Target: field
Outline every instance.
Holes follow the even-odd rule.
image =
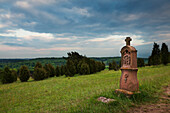
[[[119,82],[121,71],[113,71],[105,70],[101,72],[94,74],[89,75],[77,76],[69,78],[64,76],[51,78],[41,81],[35,81],[31,79],[27,82],[22,83],[18,80],[17,82],[9,84],[0,84],[0,113],[9,112],[13,112],[17,113],[24,112],[33,112],[31,113],[40,112],[72,112],[76,113],[85,112],[94,112],[98,113],[103,112],[124,112],[130,108],[137,105],[144,104],[150,102],[155,102],[159,99],[159,95],[163,92],[162,87],[170,84],[170,65],[166,66],[161,65],[155,66],[139,68],[138,73],[139,86],[141,93],[137,94],[130,98],[126,98],[125,96],[121,95],[118,97],[114,92],[115,89],[119,88]],[[102,103],[97,101],[97,97],[103,96],[117,100],[109,104]]]

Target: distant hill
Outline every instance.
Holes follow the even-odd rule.
[[[24,65],[29,66],[27,67],[31,70],[33,70],[34,66],[35,66],[36,62],[41,62],[44,66],[44,64],[48,64],[49,63],[56,67],[58,65],[60,66],[65,64],[66,62],[66,60],[64,58],[60,57],[61,58],[52,57],[48,57],[46,58],[42,58],[26,59],[0,59],[0,68],[5,68],[3,67],[8,66],[13,69],[19,69],[20,67],[20,66]],[[113,60],[116,61],[116,62],[118,65],[121,59],[121,57],[88,57],[97,61],[99,61],[104,62],[108,67],[109,63],[113,61]],[[145,62],[146,65],[148,62],[148,58],[143,58]]]

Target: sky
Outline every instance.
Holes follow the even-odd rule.
[[[124,40],[127,36],[132,38],[131,45],[135,47],[138,51],[138,57],[146,57],[150,56],[153,46],[154,41],[159,44],[160,48],[163,42],[170,46],[170,0],[0,0],[0,58],[25,58],[48,57],[58,57],[67,56],[67,52],[76,51],[83,55],[90,57],[109,57],[120,56],[120,51],[122,47],[126,44]]]

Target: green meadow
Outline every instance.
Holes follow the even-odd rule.
[[[141,93],[133,95],[131,98],[127,98],[126,96],[122,95],[117,96],[114,91],[119,88],[119,80],[121,75],[121,71],[112,71],[106,70],[99,72],[95,74],[78,76],[72,77],[65,77],[63,76],[59,77],[55,77],[40,81],[35,81],[31,79],[27,82],[22,83],[18,80],[17,82],[9,84],[0,84],[0,113],[6,113],[4,112],[15,113],[24,113],[33,112],[31,113],[46,112],[50,113],[57,112],[59,113],[66,112],[78,113],[83,112],[93,112],[97,113],[104,112],[108,113],[111,112],[123,112],[127,111],[131,107],[150,102],[155,102],[159,99],[159,95],[163,92],[162,87],[170,84],[170,64],[167,66],[160,65],[158,66],[150,66],[139,68],[138,72],[139,88]],[[104,96],[108,98],[112,98],[117,101],[107,104],[97,101],[97,97]]]

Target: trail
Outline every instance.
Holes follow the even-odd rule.
[[[157,103],[153,104],[146,105],[142,105],[138,107],[133,108],[128,111],[128,113],[170,113],[170,83],[168,86],[164,87],[164,92],[161,96],[159,101]]]

